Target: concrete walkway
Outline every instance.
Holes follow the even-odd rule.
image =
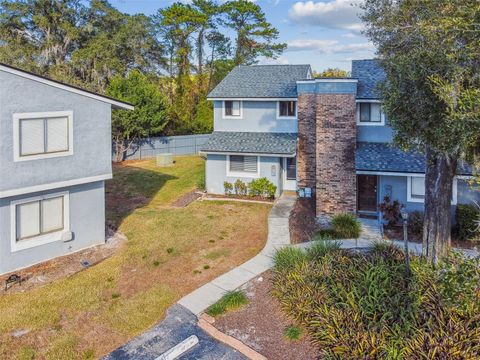
[[[290,244],[289,221],[289,216],[296,199],[296,195],[282,195],[275,203],[269,215],[268,224],[268,236],[266,244],[262,251],[252,259],[222,275],[192,292],[178,301],[178,303],[196,315],[202,313],[211,305],[220,299],[227,291],[231,291],[236,289],[270,268],[273,264],[272,259],[277,249]]]

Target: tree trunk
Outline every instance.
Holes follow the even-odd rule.
[[[440,259],[446,255],[447,251],[451,244],[451,206],[453,183],[457,165],[458,157],[444,154],[427,148],[426,160],[425,191],[425,208],[423,232],[423,253],[425,257],[435,265]]]

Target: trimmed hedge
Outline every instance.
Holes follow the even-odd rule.
[[[480,237],[480,233],[477,222],[480,220],[480,210],[476,206],[469,204],[458,204],[456,208],[456,223],[457,235],[460,240],[465,240],[472,239]]]

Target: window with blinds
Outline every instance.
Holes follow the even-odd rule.
[[[241,105],[240,101],[224,101],[224,108],[225,116],[238,117],[242,116],[241,115]]]
[[[279,117],[295,117],[296,115],[296,101],[279,101]]]
[[[59,196],[57,197],[53,197],[22,203],[16,205],[16,240],[20,241],[33,238],[34,237],[50,233],[64,230],[64,196]]]
[[[19,119],[19,125],[20,149],[19,153],[21,157],[29,156],[33,155],[46,154],[69,151],[69,120],[67,116],[63,117],[39,118]]]
[[[255,156],[230,155],[229,168],[230,172],[238,172],[253,173],[257,173],[258,169],[257,157]]]
[[[411,177],[411,186],[410,193],[412,198],[419,199],[424,199],[425,195],[425,178],[421,177]]]

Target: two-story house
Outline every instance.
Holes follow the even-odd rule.
[[[111,109],[134,109],[129,104],[55,81],[5,65],[0,65],[0,274],[15,270],[105,242],[105,215],[104,182],[112,177],[111,156]]]
[[[309,65],[297,65],[241,66],[234,69],[208,96],[214,103],[214,133],[202,151],[207,154],[206,171],[206,191],[213,193],[223,193],[223,181],[234,182],[238,177],[243,181],[260,177],[267,177],[278,186],[278,192],[303,188],[311,188],[316,205],[317,218],[341,212],[355,212],[373,215],[377,214],[377,204],[387,195],[405,205],[407,211],[423,210],[425,161],[424,155],[418,152],[403,152],[392,145],[393,132],[381,107],[381,101],[376,90],[378,82],[384,79],[384,73],[376,60],[360,60],[352,62],[352,78],[329,78],[313,79]],[[471,175],[471,168],[462,164],[455,179],[452,206],[480,199],[479,192],[471,189],[465,180]]]

